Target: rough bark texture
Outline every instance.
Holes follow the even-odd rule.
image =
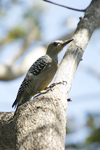
[[[66,99],[63,95],[63,93],[57,94],[57,89],[53,89],[53,87],[50,91],[31,100],[30,101],[29,103],[22,106],[18,109],[18,112],[16,112],[15,123],[16,121],[16,149],[19,150],[25,150],[26,147],[31,150],[31,149],[38,150],[52,149],[54,150],[59,149],[64,150],[65,133],[66,119],[66,109],[67,103]],[[63,102],[61,98],[61,97],[63,96]],[[56,88],[60,85],[55,85],[57,86]],[[62,85],[62,89],[63,87],[65,85]]]
[[[14,118],[14,120],[12,120],[12,113],[7,114],[9,113],[3,115],[1,114],[3,117],[1,118],[0,125],[0,150],[3,149],[14,149],[14,136],[15,138],[15,144],[16,150],[64,150],[65,138],[65,134],[66,120],[67,98],[72,82],[75,72],[80,61],[84,51],[90,39],[93,32],[98,26],[100,23],[100,0],[93,0],[88,8],[86,9],[84,18],[81,18],[77,28],[73,37],[74,41],[70,43],[67,51],[60,66],[56,77],[55,82],[63,81],[67,81],[67,86],[65,82],[62,84],[58,84],[52,88],[51,89],[51,90],[46,93],[34,98],[34,99],[29,101],[29,103],[27,103],[19,107]],[[11,146],[8,146],[8,140],[9,141],[9,145]],[[6,138],[7,142],[4,142]]]
[[[14,148],[14,138],[15,140],[14,135],[14,123],[13,118],[14,112],[6,113],[0,112],[0,150],[13,150]]]

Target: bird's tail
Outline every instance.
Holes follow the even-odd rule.
[[[18,104],[17,103],[17,99],[16,99],[13,104],[12,107],[12,108],[15,107],[16,108]]]
[[[13,105],[11,106],[16,108],[25,103],[31,99],[31,96],[28,95],[28,96],[23,97],[19,99],[17,97],[13,104]]]

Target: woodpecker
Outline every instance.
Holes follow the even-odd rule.
[[[16,99],[13,104],[12,107],[17,107],[30,100],[32,96],[36,95],[36,94],[45,89],[52,80],[57,70],[59,65],[57,56],[58,54],[63,48],[66,44],[70,43],[73,39],[69,39],[71,40],[64,40],[66,41],[58,40],[57,40],[49,44],[47,48],[47,52],[46,55],[43,56],[36,60],[29,69],[18,91],[18,93]]]

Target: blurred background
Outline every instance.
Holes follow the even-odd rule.
[[[65,8],[61,7],[45,2],[41,0],[0,0],[0,112],[7,112],[16,111],[11,107],[16,97],[20,84],[21,84],[28,69],[35,60],[46,53],[46,46],[51,42],[58,39],[62,39],[63,40],[71,38],[76,28],[79,21],[79,17],[83,17],[85,13],[70,10]],[[69,102],[67,111],[66,148],[68,150],[78,150],[76,149],[85,150],[100,150],[100,28],[95,30],[85,51],[82,60],[79,65],[74,78],[71,90],[69,96],[72,100],[72,102]],[[57,2],[64,5],[79,9],[84,9],[90,4],[91,0],[86,0],[82,1],[78,0],[58,0],[53,0],[53,2]],[[60,63],[66,50],[67,45],[59,55],[59,61]]]

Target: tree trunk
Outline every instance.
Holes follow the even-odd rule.
[[[57,84],[48,91],[45,93],[38,96],[18,108],[14,118],[14,120],[12,120],[12,113],[9,113],[9,117],[9,119],[6,119],[8,115],[8,113],[6,114],[1,114],[2,117],[0,123],[0,129],[1,127],[0,134],[0,150],[3,149],[14,149],[14,136],[15,138],[15,149],[18,150],[63,150],[65,149],[65,145],[66,123],[66,117],[67,101],[67,97],[70,90],[74,75],[80,61],[82,57],[84,51],[90,39],[93,32],[100,24],[100,0],[92,0],[91,4],[89,6],[85,11],[85,15],[84,18],[80,18],[80,21],[76,30],[73,36],[74,41],[70,43],[61,64],[59,68],[56,76],[55,83],[57,83],[62,82],[61,84]],[[10,144],[10,146],[8,146],[8,145],[8,140]],[[3,135],[3,134],[7,135],[7,137]]]

